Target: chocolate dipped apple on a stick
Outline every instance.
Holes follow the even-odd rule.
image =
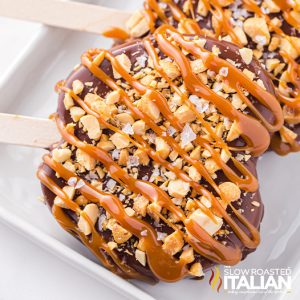
[[[72,72],[68,78],[57,85],[59,96],[58,108],[55,118],[62,140],[52,145],[50,153],[45,155],[37,174],[41,181],[45,199],[53,215],[61,226],[87,246],[108,269],[126,278],[136,278],[147,280],[177,281],[185,277],[201,277],[204,271],[215,264],[235,265],[257,247],[260,241],[259,228],[263,213],[256,175],[256,159],[269,148],[271,134],[282,126],[283,120],[280,107],[275,97],[272,83],[265,71],[253,56],[233,44],[197,35],[185,37],[168,24],[157,29],[152,36],[117,47],[110,50],[92,49],[82,55],[81,65]]]

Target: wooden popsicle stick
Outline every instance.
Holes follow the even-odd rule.
[[[131,15],[131,13],[101,6],[70,1],[56,0],[0,0],[0,16],[15,18],[30,21],[40,22],[47,25],[81,31],[100,34],[109,27],[114,26],[123,27],[125,23]]]
[[[0,143],[11,144],[33,147],[42,148],[48,148],[52,144],[59,141],[61,137],[57,129],[54,121],[47,119],[36,118],[24,116],[0,113]]]

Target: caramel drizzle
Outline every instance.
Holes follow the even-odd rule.
[[[294,92],[293,98],[287,97],[277,88],[277,93],[281,102],[291,107],[296,108],[300,108],[300,90],[299,77],[300,69],[298,65],[284,50],[280,51],[280,55],[287,61],[288,65],[288,70],[287,70],[290,81],[297,88]],[[253,12],[259,16],[264,18],[269,26],[271,26],[274,31],[280,36],[287,39],[293,46],[296,50],[298,48],[294,41],[290,38],[292,37],[287,35],[278,27],[273,26],[271,20],[260,8],[253,0],[243,0],[247,9]],[[281,6],[276,3],[283,11],[287,5],[282,4]],[[279,85],[283,85],[283,82],[279,82]],[[300,20],[298,20],[298,24],[300,27]],[[275,77],[274,80],[278,80]]]
[[[265,106],[273,113],[276,119],[275,124],[269,124],[247,98],[243,96],[239,88],[235,87],[235,89],[239,91],[239,95],[243,98],[247,105],[255,115],[264,125],[270,132],[274,132],[280,129],[283,124],[282,117],[282,112],[275,98],[267,92],[262,89],[261,87],[257,86],[256,92],[254,96]],[[217,30],[216,35],[218,37],[225,32],[230,35],[232,39],[236,44],[241,45],[227,17],[218,1],[214,0],[209,2],[205,0],[204,5],[212,12],[215,17],[217,23],[220,30]],[[200,28],[198,23],[192,19],[188,18],[176,4],[174,4],[172,0],[164,0],[163,2],[169,5],[174,18],[177,22],[182,22],[182,20],[189,19],[196,26]],[[161,16],[163,13],[156,0],[146,0],[147,5],[153,9],[157,14],[157,16]],[[247,76],[235,68],[234,77],[239,72],[243,79],[241,83],[242,87],[244,85],[242,84],[251,85],[251,90],[254,90],[254,88]],[[182,26],[184,28],[184,32],[188,34],[195,34],[195,30],[191,30]],[[196,56],[192,46],[189,51]],[[205,63],[206,57],[202,53],[201,57]],[[218,66],[220,65],[216,64],[214,69],[219,70]],[[216,8],[212,10],[212,4]],[[169,27],[170,32],[173,27]],[[264,96],[260,96],[263,92]],[[249,1],[247,0],[243,0],[244,2]],[[221,65],[224,66],[224,61]],[[225,66],[228,67],[229,63]],[[265,99],[269,99],[266,102]],[[173,30],[175,35],[175,30]],[[212,54],[209,56],[213,56]],[[232,79],[230,82],[232,83]],[[201,34],[201,28],[200,31]]]
[[[281,51],[281,56],[288,62],[288,70],[287,70],[290,81],[295,87],[291,97],[288,97],[281,92],[279,88],[276,88],[278,99],[281,103],[298,110],[300,109],[300,86],[299,88],[300,67],[298,63],[294,60],[285,52]],[[216,23],[215,33],[216,37],[220,37],[224,33],[229,35],[234,43],[240,46],[242,46],[223,8],[218,0],[203,0],[203,4],[212,14]],[[175,20],[181,25],[181,30],[188,34],[192,34],[196,32],[202,32],[198,23],[192,19],[188,18],[179,7],[170,0],[164,0],[163,2],[168,4]],[[268,24],[280,36],[287,39],[294,47],[296,49],[298,48],[294,41],[279,28],[272,25],[271,20],[260,8],[253,0],[243,0],[245,7],[259,16],[264,18]],[[274,135],[271,145],[276,152],[282,155],[292,152],[300,151],[300,146],[297,141],[287,136],[286,139],[289,145],[287,146],[281,141]],[[291,13],[292,8],[287,2],[279,0],[273,0],[283,12],[283,16],[290,25],[300,30],[300,21],[294,18]],[[156,0],[145,0],[155,13],[159,7],[160,12],[155,16],[161,18],[163,12],[160,8]],[[250,101],[245,98],[242,93],[239,92],[239,94],[247,104],[249,108],[253,111],[254,108]],[[181,24],[183,23],[187,23],[191,22],[194,25],[192,29]],[[288,88],[284,82],[280,81],[279,85],[284,88]],[[255,109],[255,115],[258,116],[259,112]],[[282,134],[284,134],[283,129],[278,128]],[[277,77],[272,80],[278,81]],[[155,22],[152,18],[152,24]],[[153,13],[150,17],[154,17]],[[199,29],[194,29],[198,26]]]
[[[116,39],[125,40],[131,37],[130,36],[128,33],[128,32],[121,28],[117,27],[108,27],[104,32],[103,30],[102,35],[108,38],[112,38]]]
[[[292,97],[287,97],[279,88],[275,88],[280,102],[285,105],[294,109],[299,110],[300,108],[300,66],[288,53],[282,50],[278,53],[284,58],[288,65],[287,74],[290,81],[293,85],[295,89],[292,93]],[[283,142],[279,135],[275,135],[272,137],[271,146],[274,151],[281,155],[285,155],[291,152],[296,152],[300,151],[300,144],[295,140],[290,137],[284,130],[282,127],[279,131],[281,136],[283,136],[288,143]],[[253,0],[243,0],[247,8],[255,13],[261,17],[265,18],[266,21],[278,35],[282,37],[287,39],[296,50],[298,47],[290,36],[286,35],[280,28],[272,26],[271,20],[260,8]],[[284,17],[287,22],[292,26],[300,30],[300,21],[293,18],[291,14],[291,8],[288,3],[283,1],[275,0],[274,1],[280,8],[284,13]],[[289,89],[286,83],[279,80],[279,86],[284,89]],[[278,81],[277,77],[272,79],[275,81]]]
[[[57,118],[58,127],[64,139],[69,143],[81,149],[105,165],[111,176],[122,185],[136,193],[144,195],[149,200],[166,208],[177,216],[185,225],[190,235],[181,232],[185,240],[200,254],[218,263],[235,264],[241,259],[241,250],[225,246],[210,236],[194,221],[185,217],[184,212],[174,204],[166,193],[151,183],[135,179],[114,162],[108,153],[103,150],[80,141],[70,132],[64,126],[63,122]],[[126,215],[123,207],[119,200],[114,196],[97,190],[87,183],[79,191],[91,201],[97,199],[97,203],[102,206],[127,230],[139,238],[144,238],[141,233],[145,228],[151,232],[151,237],[146,244],[146,252],[150,268],[157,278],[168,281],[178,280],[187,274],[185,263],[176,261],[161,250],[161,244],[157,242],[155,230],[151,228],[149,224],[145,223],[138,219]],[[157,105],[162,113],[178,130],[182,130],[182,125],[171,114],[166,106],[165,99],[158,93],[134,80],[108,51],[97,51],[87,52],[82,58],[82,63],[98,78],[113,90],[118,90],[121,95],[121,100],[132,112],[136,117],[143,119],[152,130],[164,138],[184,158],[188,161],[188,155],[169,136],[165,136],[159,127],[145,114],[132,104],[126,92],[101,70],[99,66],[105,58],[109,60],[118,73],[142,95],[147,94]],[[135,135],[131,141],[139,148],[143,147],[152,159],[174,172],[178,178],[188,182],[200,194],[208,198],[212,203],[213,208],[230,226],[246,247],[255,248],[259,242],[259,232],[229,203],[236,217],[245,226],[252,237],[252,240],[246,233],[227,213],[215,197],[198,183],[192,181],[186,174],[163,159],[140,137]],[[97,256],[102,262],[104,258],[99,249],[107,250],[107,245],[100,239],[94,237],[90,240],[78,233],[76,226],[73,222],[69,222],[68,218],[58,209],[54,208],[53,211],[60,224],[69,232],[75,232],[83,241]],[[55,162],[47,155],[44,159],[45,163],[67,181],[71,177],[80,178],[59,164]],[[62,190],[53,183],[41,169],[38,174],[39,178],[48,188],[65,201],[67,206],[70,204]],[[93,111],[77,96],[69,90],[62,87],[63,92],[69,92],[76,102],[89,113],[97,117],[99,123],[104,125],[116,132],[121,131],[104,121],[97,113]],[[253,176],[237,161],[233,160],[237,168],[246,175],[246,180],[240,179],[240,185],[244,185],[244,188],[253,189],[257,183]],[[222,167],[224,173],[238,180],[224,165],[210,146],[200,138],[196,140],[211,152],[213,157]],[[191,161],[220,195],[224,199],[217,186],[200,163]],[[121,271],[132,277],[137,277],[132,270],[124,270],[122,263],[114,255],[113,260]],[[214,220],[213,214],[198,201],[196,201],[198,207]],[[157,215],[175,230],[179,230],[167,221],[162,215]],[[151,47],[149,40],[145,40],[145,47]],[[163,33],[157,32],[155,37],[160,38]],[[182,68],[181,72],[186,73],[191,70]],[[78,207],[73,207],[74,211],[81,213]],[[94,235],[99,234],[93,230]],[[109,265],[106,260],[105,265]]]
[[[278,7],[283,11],[285,20],[293,27],[298,28],[296,29],[300,30],[300,21],[294,18],[291,13],[292,8],[289,4],[288,1],[277,0],[273,0]]]

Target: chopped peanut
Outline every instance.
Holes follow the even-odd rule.
[[[156,148],[156,152],[164,159],[165,159],[169,156],[171,149],[165,140],[160,137],[156,137],[155,142]]]
[[[70,159],[72,153],[70,149],[65,148],[63,149],[54,149],[52,152],[52,157],[55,161],[60,163],[64,162],[69,159]]]
[[[89,106],[93,105],[91,104],[98,101],[102,101],[102,98],[99,96],[95,94],[91,93],[87,93],[84,98],[84,102],[88,104]]]
[[[116,243],[120,244],[124,243],[131,238],[132,234],[128,231],[125,229],[120,225],[116,223],[112,226],[112,234],[114,239]]]
[[[86,205],[83,211],[88,217],[92,223],[93,227],[95,225],[96,221],[98,218],[100,213],[97,205],[93,203]],[[78,223],[78,228],[86,235],[87,235],[91,234],[92,230],[92,228],[90,224],[82,214],[81,213]]]
[[[71,117],[74,122],[78,122],[82,116],[84,116],[86,113],[83,109],[77,106],[74,106],[70,108],[70,113]]]
[[[72,88],[75,94],[79,94],[83,91],[84,87],[83,83],[79,80],[74,80],[72,84]]]
[[[150,160],[146,152],[142,150],[138,149],[134,152],[134,156],[137,156],[139,159],[139,161],[142,165],[147,166],[149,164]]]
[[[191,166],[189,169],[189,176],[193,181],[198,182],[201,180],[201,175],[198,171],[194,166]]]
[[[201,150],[200,146],[198,146],[191,152],[190,157],[195,160],[200,160]]]
[[[118,160],[118,164],[124,166],[126,166],[129,158],[129,154],[127,149],[122,149],[120,152],[119,158]]]
[[[223,219],[216,216],[214,216],[214,218],[216,220],[213,220],[206,214],[201,210],[200,209],[196,209],[189,217],[189,219],[190,219],[197,223],[210,235],[212,235],[216,233],[221,227],[223,223]]]
[[[176,231],[166,237],[164,241],[164,243],[162,247],[163,250],[170,255],[174,255],[180,251],[184,245],[184,242],[181,233],[178,231]]]
[[[144,217],[146,216],[147,208],[149,201],[143,196],[138,196],[140,197],[136,197],[134,200],[133,208],[136,212]]]
[[[64,191],[70,200],[72,200],[74,196],[75,192],[75,188],[70,186],[64,186],[62,190]],[[54,204],[60,207],[64,208],[68,208],[64,201],[60,197],[56,196],[54,200]]]
[[[282,38],[280,47],[282,51],[286,52],[292,59],[296,59],[298,56],[299,55],[298,51],[293,45],[287,38]]]
[[[135,134],[140,135],[144,135],[146,131],[146,125],[144,121],[143,120],[139,120],[135,122],[134,122],[132,126],[132,128]]]
[[[159,220],[159,216],[157,216],[157,212],[158,213],[161,211],[162,207],[156,203],[154,202],[150,204],[147,207],[147,212],[154,220],[158,222]]]
[[[130,142],[127,137],[120,133],[117,132],[111,136],[110,139],[116,147],[118,149],[122,149],[127,148]]]
[[[272,72],[278,65],[279,67],[280,61],[279,59],[278,59],[270,59],[266,60],[266,67],[269,72]]]
[[[289,143],[290,138],[291,140],[295,140],[296,139],[298,135],[294,132],[285,126],[284,125],[280,131],[280,134],[281,138],[284,143]]]
[[[225,182],[221,184],[220,183],[219,187],[221,191],[224,195],[225,196],[227,201],[229,202],[238,200],[239,198],[240,200],[241,192],[240,188],[237,185],[232,182]]]
[[[197,9],[197,13],[203,17],[206,17],[208,14],[208,9],[204,2],[201,0],[199,1],[198,2]]]
[[[194,112],[186,105],[183,105],[179,107],[174,114],[177,119],[182,123],[186,123],[193,122],[196,118],[196,116]]]
[[[300,110],[295,109],[291,108],[286,105],[284,105],[283,109],[283,113],[285,121],[289,124],[299,124],[300,122]]]
[[[146,253],[138,249],[135,252],[135,256],[136,260],[140,262],[143,266],[146,266]]]
[[[107,121],[109,119],[110,119],[112,113],[111,108],[110,106],[106,104],[103,100],[98,100],[91,103],[91,109],[98,113],[101,117],[102,118]]]
[[[128,124],[128,122],[131,126],[134,122],[134,119],[130,114],[126,113],[120,113],[115,116],[118,121],[122,124],[125,125],[123,124]]]
[[[191,66],[193,73],[198,74],[203,72],[207,70],[207,68],[204,64],[202,60],[203,59],[197,59],[193,61],[191,61]]]
[[[190,247],[186,249],[185,249],[180,256],[180,260],[185,262],[187,264],[193,262],[195,258],[194,259],[194,254],[193,249],[194,248]]]
[[[102,149],[108,152],[114,149],[115,148],[114,144],[110,141],[100,141],[97,145],[97,147]]]
[[[233,30],[239,40],[242,45],[246,45],[248,42],[247,37],[242,27],[236,26]]]
[[[229,143],[230,142],[236,139],[240,136],[240,129],[239,129],[236,121],[235,120],[231,126],[226,139]]]
[[[74,106],[74,103],[73,99],[69,93],[66,93],[64,97],[64,100],[63,100],[65,108],[67,109],[65,110],[69,110],[69,109]]]
[[[96,160],[87,153],[80,149],[77,149],[76,152],[76,158],[79,164],[81,164],[86,170],[90,170],[89,171],[94,169],[96,165]]]
[[[119,55],[118,55],[115,57],[116,59],[119,63],[125,70],[125,71],[129,73],[131,69],[131,62],[127,55],[123,53]],[[123,77],[113,68],[113,74],[115,79],[119,79]]]
[[[243,48],[239,49],[239,52],[243,60],[247,65],[251,63],[253,59],[253,51],[251,49],[247,48]]]
[[[88,202],[87,198],[82,195],[78,196],[75,200],[76,203],[81,206],[85,206],[89,203]]]
[[[261,18],[253,17],[254,18],[249,18],[245,21],[243,26],[244,30],[248,36],[250,36],[253,41],[261,46],[268,45],[270,41],[270,33],[265,19]]]
[[[108,95],[107,93],[106,100],[106,104],[111,105],[116,103],[119,102],[120,98],[120,93],[117,91],[114,91],[110,92]]]
[[[169,194],[174,197],[177,198],[182,198],[186,196],[190,190],[190,186],[188,182],[183,181],[180,179],[176,179],[178,180],[173,180],[169,182],[168,189]]]
[[[137,105],[138,105],[138,108],[142,110],[142,112],[146,113],[150,118],[156,122],[158,121],[160,117],[160,113],[159,109],[153,101],[146,96],[143,96],[142,98]]]
[[[169,78],[173,80],[173,79],[177,78],[180,74],[180,72],[178,68],[175,63],[166,60],[162,60],[160,63],[160,64],[162,68]]]
[[[80,122],[82,123],[84,130],[86,130],[88,135],[90,139],[98,140],[100,138],[101,134],[100,124],[99,123],[96,117],[92,115],[86,115],[80,118]]]
[[[189,273],[194,276],[199,277],[205,276],[204,275],[202,265],[198,262],[196,263],[194,263],[191,267]]]
[[[220,168],[217,163],[216,163],[214,159],[210,158],[205,161],[205,167],[210,174],[213,174],[220,169]]]

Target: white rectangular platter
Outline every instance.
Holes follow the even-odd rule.
[[[209,287],[207,276],[203,281],[186,280],[173,284],[160,283],[154,286],[134,281],[130,283],[114,275],[99,265],[93,257],[81,244],[66,233],[58,226],[44,205],[37,200],[41,194],[39,183],[35,176],[36,169],[41,160],[42,150],[0,145],[1,166],[0,171],[0,221],[21,233],[40,246],[50,251],[74,267],[79,269],[117,291],[124,297],[131,299],[155,300],[200,299],[210,299],[217,296],[224,300],[238,297],[221,291],[219,295]],[[65,78],[75,65],[79,63],[79,59],[82,52],[89,48],[95,47],[108,48],[111,42],[99,36],[53,28],[39,27],[34,37],[25,48],[21,49],[14,61],[10,64],[0,83],[0,111],[39,117],[46,117],[56,109],[57,97],[54,91],[54,86],[57,81]],[[300,176],[299,172],[300,160],[300,154],[294,154],[283,158],[269,152],[259,162],[259,176],[261,184],[261,192],[265,205],[265,216],[261,227],[262,241],[257,251],[249,256],[240,266],[247,268],[280,268],[291,267],[293,274],[292,293],[275,295],[243,295],[243,299],[299,299],[300,271],[299,263],[300,249]],[[111,0],[109,6],[130,10],[141,7],[142,0],[121,1]],[[100,5],[108,1],[98,1]]]

